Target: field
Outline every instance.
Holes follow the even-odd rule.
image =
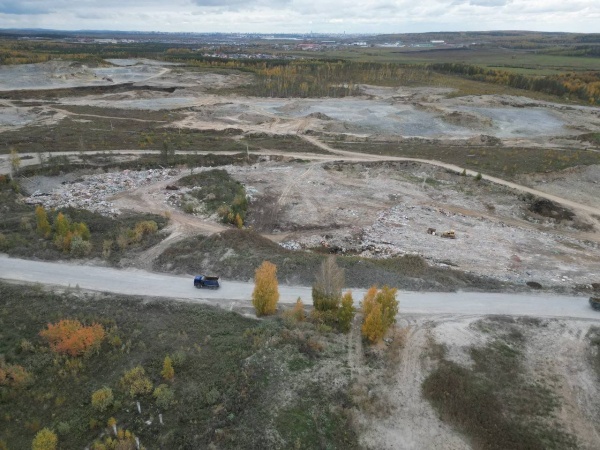
[[[208,43],[81,44],[62,37],[36,41],[2,39],[0,48],[0,256],[76,264],[140,274],[151,279],[201,273],[219,275],[223,286],[219,291],[193,291],[198,297],[155,298],[150,291],[133,296],[86,291],[65,281],[63,287],[0,281],[0,449],[28,448],[40,429],[49,428],[58,436],[59,448],[135,448],[136,437],[143,448],[382,449],[386,448],[519,449],[600,449],[598,321],[576,311],[600,290],[598,250],[600,243],[600,111],[596,92],[600,65],[594,36],[501,32],[368,37],[367,48],[341,42],[311,51],[299,51],[293,43],[259,39],[219,48],[231,58],[213,58]],[[293,308],[287,297],[272,316],[257,316],[251,302],[255,271],[265,259],[276,265],[279,285],[310,289],[327,260],[344,270],[343,288],[363,293],[372,286],[398,288],[399,314],[380,313],[388,332],[372,340],[365,325],[371,316],[356,293],[346,327],[339,305],[328,312],[315,310],[309,297]],[[411,315],[402,311],[402,291],[446,293],[461,303],[484,291],[503,303],[506,295],[569,298],[563,313],[553,318],[444,313],[424,307]],[[62,320],[78,320],[85,326],[102,325],[106,335],[87,352],[63,354],[39,332]],[[449,43],[440,48],[418,47],[440,38]],[[407,47],[378,47],[401,40]],[[268,60],[238,56],[273,54]],[[164,367],[169,356],[175,377]]]

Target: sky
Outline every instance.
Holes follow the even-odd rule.
[[[367,0],[363,1],[335,0],[0,0],[0,28],[41,28],[65,30],[97,30],[195,32],[322,33],[398,33],[444,31],[527,30],[535,31],[600,32],[600,0]]]

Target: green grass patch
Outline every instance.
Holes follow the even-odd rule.
[[[483,347],[472,347],[470,351],[474,364],[472,368],[467,368],[441,357],[437,368],[423,381],[423,393],[440,414],[441,419],[451,424],[467,436],[478,449],[557,449],[576,448],[576,438],[566,432],[552,419],[560,403],[545,384],[531,380],[523,363],[524,338],[514,321],[492,320],[477,324],[494,334],[495,338]]]

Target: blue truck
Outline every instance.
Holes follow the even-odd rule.
[[[198,275],[194,277],[194,287],[199,288],[218,289],[220,286],[219,277],[211,276]]]

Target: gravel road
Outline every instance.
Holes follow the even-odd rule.
[[[136,270],[126,270],[86,265],[69,264],[57,262],[45,262],[10,258],[5,255],[0,255],[0,278],[17,282],[38,283],[46,285],[79,287],[83,289],[130,295],[140,295],[152,297],[161,297],[227,306],[249,304],[254,283],[222,280],[222,287],[218,290],[199,290],[193,287],[192,276],[179,276]],[[591,309],[587,298],[554,295],[545,293],[517,294],[460,292],[456,293],[442,293],[400,292],[399,296],[401,313],[422,314],[452,314],[477,315],[500,314],[520,316],[553,317],[591,319],[600,321],[600,313]],[[280,303],[293,304],[299,296],[306,302],[310,304],[311,292],[310,287],[280,285]],[[357,301],[362,298],[364,290],[353,290],[354,296]]]

